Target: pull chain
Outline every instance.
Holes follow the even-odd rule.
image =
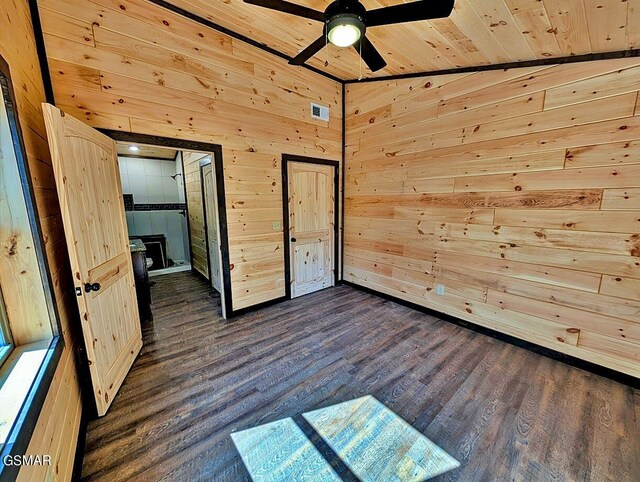
[[[362,41],[360,41],[359,48],[359,73],[358,80],[362,80]]]
[[[328,67],[329,63],[328,56],[328,44],[329,46],[328,37],[328,31],[325,27],[325,67]]]

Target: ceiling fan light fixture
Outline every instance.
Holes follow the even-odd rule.
[[[365,26],[360,16],[353,14],[340,14],[330,18],[327,24],[327,35],[329,42],[339,47],[349,47],[355,44],[364,34]]]

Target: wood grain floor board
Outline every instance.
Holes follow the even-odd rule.
[[[251,480],[231,440],[229,433],[371,394],[461,462],[463,466],[440,476],[435,480],[636,480],[640,470],[640,395],[637,390],[348,287],[333,288],[253,312],[228,322],[219,318],[219,299],[202,279],[188,272],[158,277],[153,293],[155,321],[143,327],[144,347],[107,416],[89,423],[83,473],[85,480],[108,481],[206,480],[225,481]]]

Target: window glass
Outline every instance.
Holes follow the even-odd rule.
[[[0,291],[0,368],[3,363],[8,357],[13,347],[13,343],[11,335],[9,328],[4,301],[1,290]]]
[[[57,321],[42,238],[40,231],[27,161],[8,66],[0,56],[0,455],[4,456],[24,449],[35,424],[35,417],[43,402],[62,348],[59,342]],[[23,131],[32,146],[38,146],[35,132]],[[0,479],[4,480],[6,466],[0,464]]]
[[[8,197],[12,194],[8,193],[7,184],[11,184],[13,180],[7,171],[17,171],[15,151],[11,135],[4,95],[0,97],[0,176],[3,176],[0,180],[0,230],[3,240],[7,237],[11,239],[11,233],[13,230],[13,224],[11,218],[16,216],[14,207],[15,203]],[[13,347],[13,343],[11,335],[3,296],[2,295],[2,282],[0,277],[0,368],[7,359]],[[6,253],[2,250],[3,258],[7,256],[12,256],[12,249],[10,246]],[[8,266],[2,268],[4,271]],[[1,261],[5,263],[5,258]],[[4,94],[4,90],[0,93]]]

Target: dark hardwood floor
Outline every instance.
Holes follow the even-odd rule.
[[[462,463],[460,468],[440,476],[438,480],[469,480],[640,481],[640,391],[348,287],[333,288],[266,308],[227,322],[219,318],[219,300],[201,279],[187,272],[158,277],[153,291],[155,322],[143,326],[144,347],[107,415],[89,424],[83,470],[86,480],[123,481],[194,480],[250,480],[229,433],[369,394],[376,397]]]

